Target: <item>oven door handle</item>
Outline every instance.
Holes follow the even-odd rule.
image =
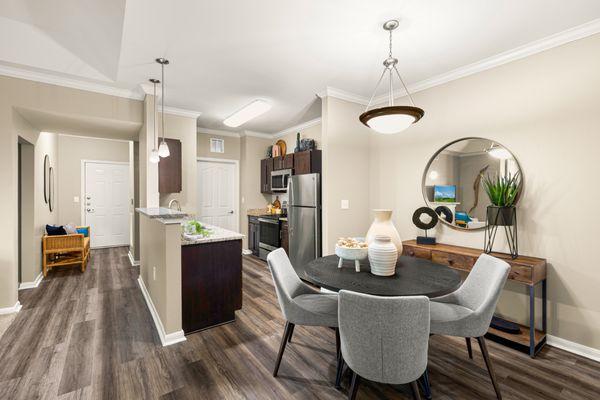
[[[258,221],[260,222],[276,225],[280,224],[278,220],[266,219],[262,218],[258,218]]]

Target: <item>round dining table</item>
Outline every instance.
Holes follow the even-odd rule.
[[[386,296],[411,296],[422,295],[432,298],[441,296],[455,291],[461,285],[461,277],[458,272],[446,266],[435,263],[429,260],[406,256],[400,256],[396,264],[395,274],[391,276],[378,276],[371,273],[368,259],[360,261],[360,272],[355,272],[354,261],[344,261],[341,268],[338,267],[339,256],[331,255],[315,259],[304,266],[305,279],[318,286],[332,291],[347,290],[373,295]]]

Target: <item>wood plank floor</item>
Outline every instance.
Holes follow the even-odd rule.
[[[334,353],[334,333],[330,329],[297,327],[291,344],[284,355],[278,378],[272,378],[271,373],[283,328],[283,323],[268,270],[263,262],[252,257],[244,257],[244,307],[237,314],[236,322],[191,335],[186,342],[167,347],[162,347],[137,283],[138,269],[129,265],[125,248],[93,250],[90,266],[84,274],[76,270],[63,269],[51,273],[38,288],[19,292],[23,307],[0,341],[0,399],[295,399],[342,399],[347,395],[346,388],[341,393],[332,387],[335,372]],[[600,399],[600,364],[548,346],[533,360],[526,355],[489,342],[490,351],[505,399]],[[432,337],[429,355],[429,366],[434,399],[495,399],[494,393],[480,353],[474,348],[474,362],[468,359],[464,341],[445,337]],[[410,399],[409,388],[367,383],[360,388],[358,399]]]

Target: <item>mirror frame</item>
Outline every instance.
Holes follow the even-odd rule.
[[[515,206],[519,201],[523,192],[524,184],[524,173],[520,163],[512,151],[496,140],[482,137],[469,136],[471,137],[465,137],[454,140],[446,144],[437,150],[430,158],[426,165],[422,175],[421,188],[424,201],[426,206],[430,207],[426,191],[426,184],[427,174],[432,163],[440,153],[452,145],[465,140],[470,140],[474,139],[491,141],[496,144],[501,146],[510,152],[518,167],[521,175],[519,192],[515,201]],[[464,228],[449,223],[442,218],[439,218],[439,221],[446,226],[456,230],[467,232],[472,232],[484,230],[486,226],[484,226],[477,228]]]

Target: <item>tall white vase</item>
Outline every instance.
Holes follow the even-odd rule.
[[[402,241],[391,219],[392,210],[380,209],[374,209],[375,217],[373,222],[366,235],[366,242],[370,245],[374,240],[376,235],[388,236],[396,247],[399,255],[401,255],[403,247],[402,245]]]

